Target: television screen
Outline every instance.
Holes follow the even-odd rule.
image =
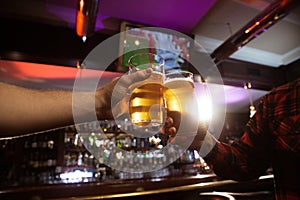
[[[131,56],[137,53],[148,52],[154,53],[159,55],[163,57],[165,61],[165,69],[166,71],[174,69],[184,68],[188,68],[191,48],[193,43],[191,37],[183,34],[176,31],[171,30],[162,28],[148,27],[141,25],[131,23],[127,22],[123,22],[121,25],[119,60],[118,71],[123,71],[123,72],[128,70],[128,61]]]

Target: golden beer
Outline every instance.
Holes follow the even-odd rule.
[[[163,78],[163,74],[158,72],[153,72],[151,76],[147,79],[141,82],[135,84],[131,86],[132,90],[131,95],[129,101],[129,111],[131,118],[132,124],[139,126],[159,126],[163,124],[164,120],[164,93]]]
[[[191,99],[193,99],[194,91],[194,86],[193,81],[185,78],[175,78],[173,79],[167,80],[165,83],[166,90],[165,91],[165,96],[167,104],[167,109],[170,111],[177,111],[181,113],[186,112],[189,110]]]
[[[179,130],[185,134],[192,134],[196,132],[197,128],[197,122],[196,118],[197,118],[198,107],[196,99],[194,93],[194,85],[191,73],[187,72],[178,72],[177,75],[175,74],[166,75],[165,87],[165,91],[164,93],[166,101],[167,115],[173,118],[175,127]],[[187,73],[184,75],[182,74]]]

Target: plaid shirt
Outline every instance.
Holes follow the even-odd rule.
[[[218,175],[222,177],[240,181],[255,179],[264,173],[271,166],[274,172],[276,199],[300,199],[300,78],[292,83],[286,84],[275,89],[262,98],[255,115],[248,122],[244,133],[240,140],[229,145],[221,143],[217,143],[210,153],[204,159],[213,166],[214,172]]]

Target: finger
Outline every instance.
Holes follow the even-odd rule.
[[[167,127],[171,127],[174,123],[173,118],[169,117],[166,119],[166,125],[165,126]]]
[[[160,132],[163,134],[166,134],[172,137],[174,137],[175,136],[177,131],[175,127],[169,127],[171,128],[166,127],[162,127],[164,128],[161,128]]]
[[[135,82],[140,81],[141,81],[147,78],[151,75],[152,71],[152,69],[150,68],[147,69],[138,71],[133,73],[126,76],[124,76],[123,75],[122,80],[124,84],[124,85],[128,86]]]
[[[131,84],[135,82],[143,80],[147,78],[151,75],[152,71],[152,69],[150,68],[146,68],[148,69],[138,71],[129,75],[128,76],[129,81],[130,79],[129,84]]]
[[[170,136],[175,136],[177,131],[175,127],[172,127],[167,129],[167,134],[172,135]]]

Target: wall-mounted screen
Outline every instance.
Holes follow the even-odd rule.
[[[165,70],[180,68],[188,68],[191,53],[191,49],[193,41],[191,37],[175,31],[167,29],[152,27],[147,27],[144,25],[137,24],[124,21],[121,23],[121,27],[119,56],[118,71],[123,71],[123,72],[128,70],[128,61],[131,56],[137,53],[148,52],[154,53],[159,55],[163,57],[165,61]],[[138,46],[142,46],[144,48],[139,49]]]

